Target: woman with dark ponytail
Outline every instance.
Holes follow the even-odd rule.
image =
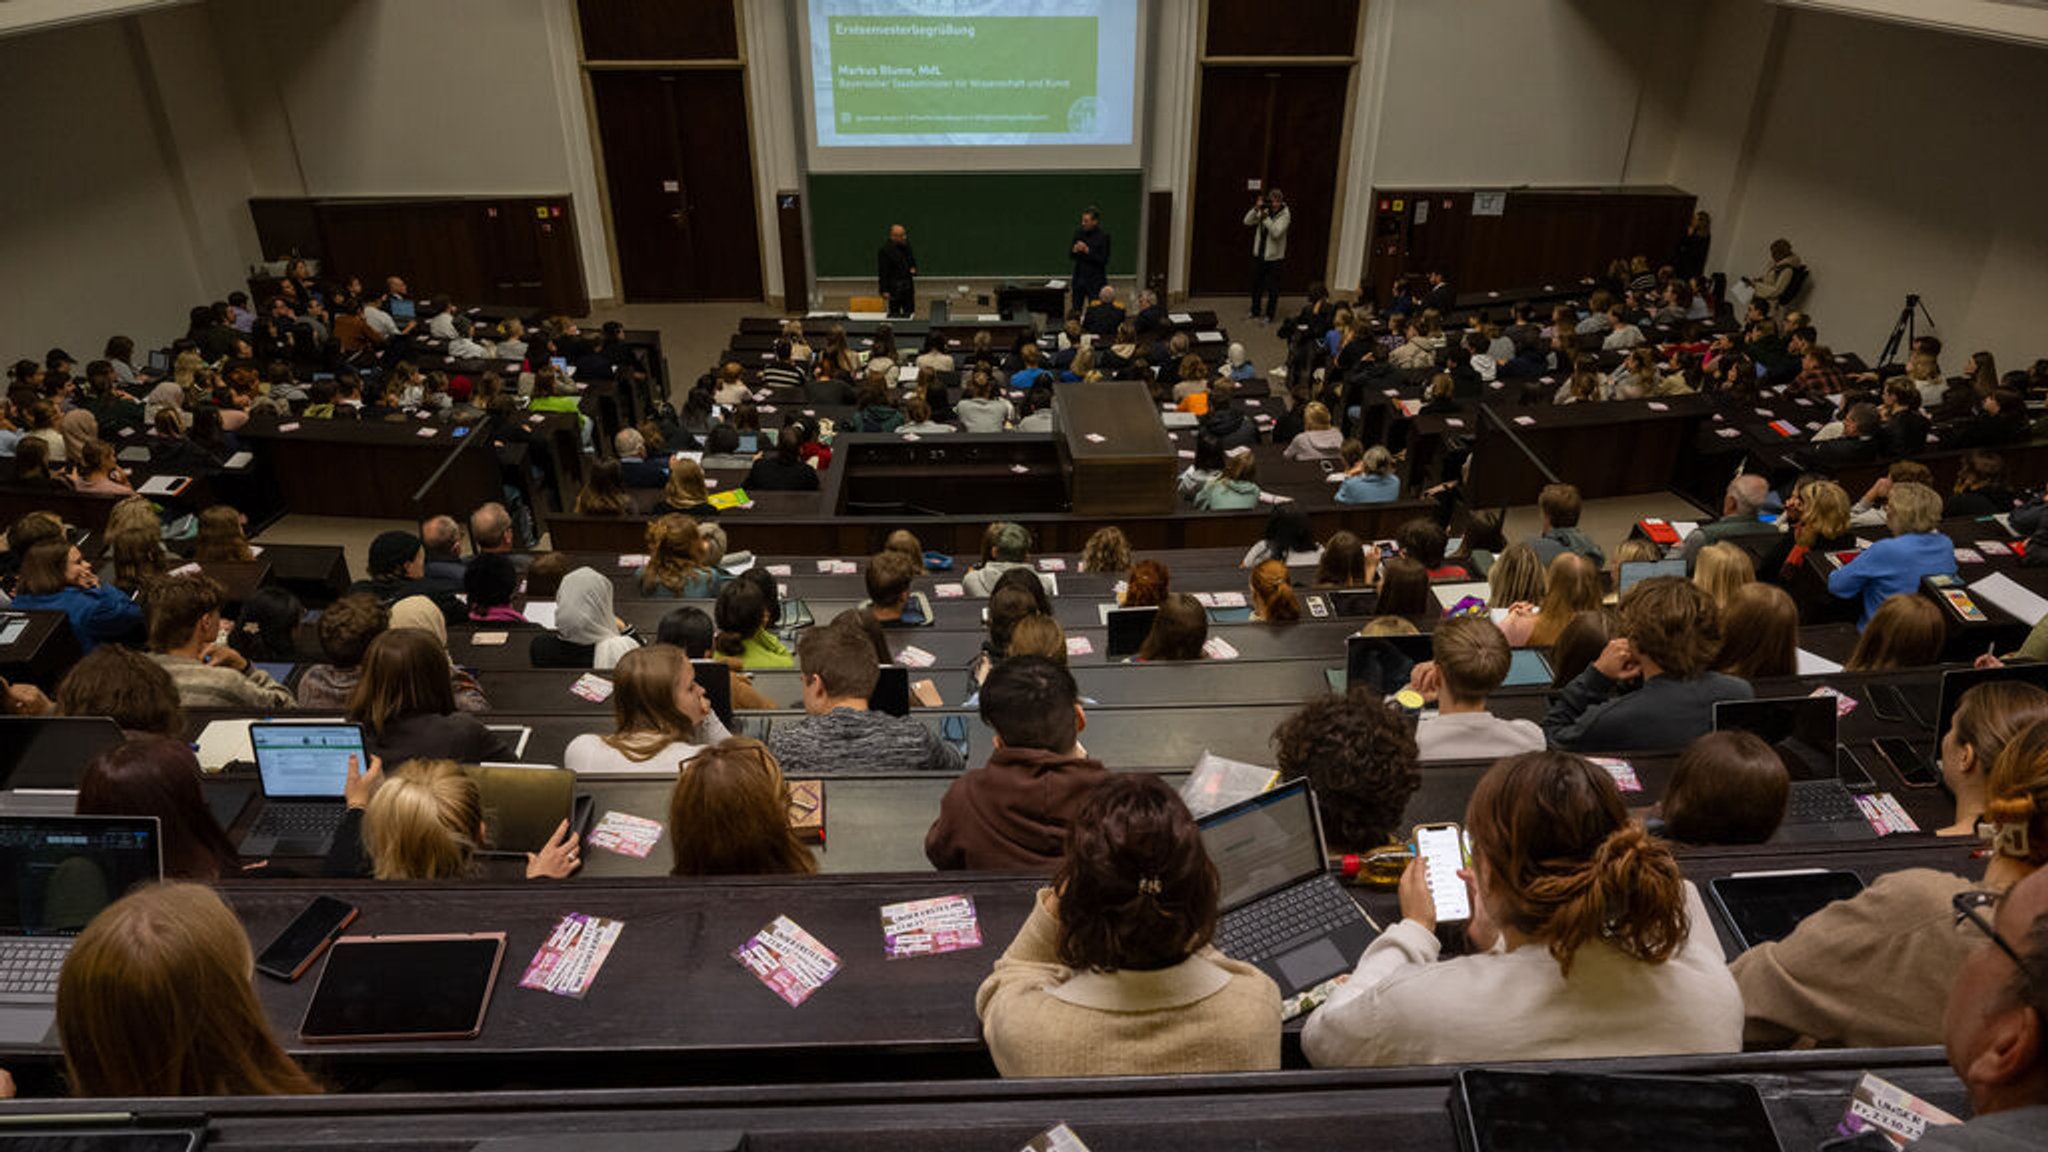
[[[1074,818],[1052,887],[1040,890],[1035,909],[977,993],[977,1010],[991,1056],[1003,1076],[1065,1076],[1277,1070],[1280,1060],[1281,1004],[1277,986],[1253,965],[1227,958],[1210,945],[1218,915],[1219,881],[1191,814],[1171,787],[1150,773],[1115,774],[1094,788]]]
[[[1589,760],[1567,753],[1543,750],[1501,760],[1478,782],[1467,808],[1472,864],[1460,873],[1471,892],[1474,912],[1467,929],[1475,954],[1439,962],[1435,907],[1420,863],[1411,863],[1399,886],[1402,917],[1368,948],[1355,973],[1306,1021],[1303,1050],[1319,1066],[1461,1062],[1740,1051],[1743,1006],[1698,892],[1682,875],[1670,848],[1631,821],[1614,780]]]

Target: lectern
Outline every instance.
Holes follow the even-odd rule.
[[[1068,473],[1071,508],[1075,515],[1166,515],[1177,510],[1175,483],[1177,458],[1147,387],[1135,382],[1060,383],[1055,390],[1056,435],[1063,468]]]

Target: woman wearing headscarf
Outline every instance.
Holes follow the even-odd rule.
[[[182,412],[185,399],[185,391],[176,380],[164,380],[157,385],[145,396],[144,422],[155,426],[158,414],[167,409]]]
[[[638,646],[638,640],[624,633],[624,626],[614,613],[614,587],[609,579],[589,567],[575,569],[563,578],[556,597],[555,631],[534,636],[529,646],[529,658],[534,667],[612,669],[623,655]]]
[[[58,430],[64,442],[66,459],[75,461],[79,459],[86,444],[99,440],[98,420],[89,410],[78,408],[64,413],[57,421]]]
[[[408,628],[427,633],[446,654],[448,645],[448,636],[444,614],[434,601],[424,596],[411,596],[399,600],[390,607],[390,629]],[[485,712],[491,705],[474,676],[455,665],[450,657],[451,687],[458,710],[465,712]]]

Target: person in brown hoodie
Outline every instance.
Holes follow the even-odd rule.
[[[986,765],[964,772],[945,792],[940,813],[924,840],[927,859],[938,869],[1053,871],[1063,857],[1068,824],[1091,790],[1110,775],[1102,763],[1089,757],[1077,738],[1087,723],[1074,679],[1064,666],[1044,656],[1018,655],[995,665],[982,686],[979,699],[980,718],[995,732],[995,744]]]

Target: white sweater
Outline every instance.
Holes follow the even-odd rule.
[[[1744,1008],[1697,888],[1686,881],[1686,906],[1692,932],[1688,940],[1665,964],[1643,963],[1600,941],[1580,947],[1567,978],[1543,945],[1438,961],[1437,938],[1412,921],[1397,922],[1367,949],[1352,977],[1307,1019],[1301,1035],[1303,1050],[1316,1066],[1387,1065],[1727,1052],[1741,1051]]]

